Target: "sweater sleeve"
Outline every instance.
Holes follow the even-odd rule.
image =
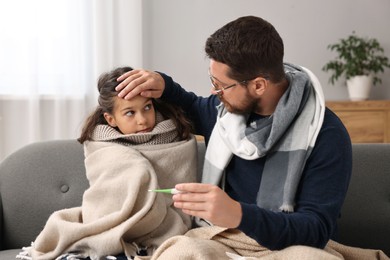
[[[347,190],[352,169],[352,151],[350,139],[347,132],[339,119],[327,109],[325,120],[314,148],[306,164],[297,192],[295,211],[292,213],[274,212],[261,208],[254,204],[241,203],[243,215],[241,222],[238,228],[246,234],[254,239],[260,244],[272,250],[278,250],[293,245],[305,245],[319,248],[323,248],[330,239],[334,239],[337,232],[337,221]]]

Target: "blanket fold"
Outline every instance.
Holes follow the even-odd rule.
[[[386,260],[390,259],[380,250],[365,249],[343,245],[332,240],[330,240],[324,249],[320,249],[312,247],[299,245],[288,247],[282,250],[276,250],[272,251],[260,245],[254,240],[237,229],[228,229],[215,226],[203,227],[190,230],[183,236],[176,236],[171,238],[158,248],[153,256],[141,257],[136,257],[135,260],[161,260],[182,259],[205,260],[223,259],[230,260],[234,259],[247,260],[253,260],[257,259],[262,260],[289,260],[293,259],[306,260],[352,260],[369,259]]]

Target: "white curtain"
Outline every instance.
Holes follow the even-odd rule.
[[[100,73],[125,65],[136,67],[142,67],[142,0],[81,0],[0,0],[0,161],[16,149],[33,142],[56,139],[78,138],[84,120],[97,104],[96,82]]]

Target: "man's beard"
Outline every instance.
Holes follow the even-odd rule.
[[[223,98],[223,96],[219,98],[224,105],[228,112],[238,114],[249,114],[255,111],[258,105],[258,103],[259,101],[251,97],[250,95],[246,94],[245,93],[245,98],[242,100],[244,100],[240,106],[241,107],[237,107],[232,105]]]

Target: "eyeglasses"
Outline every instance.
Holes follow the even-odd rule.
[[[237,85],[243,84],[247,83],[248,80],[244,80],[227,86],[225,87],[221,86],[220,88],[215,82],[215,80],[213,76],[211,75],[209,75],[210,80],[212,85],[214,89],[214,94],[219,95],[219,96],[223,95],[223,91],[224,91]]]

